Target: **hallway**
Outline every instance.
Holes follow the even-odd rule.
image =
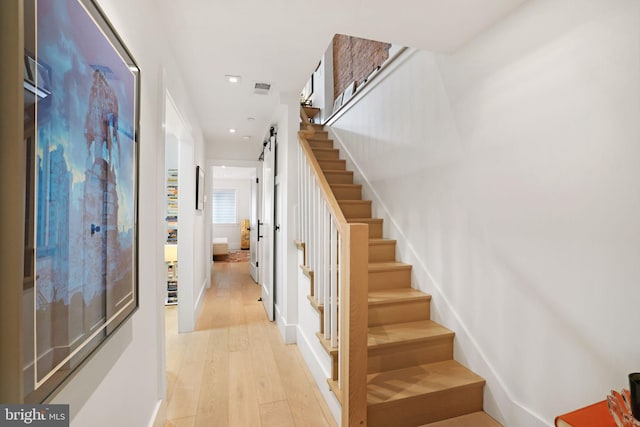
[[[211,287],[206,293],[201,314],[194,333],[177,334],[177,307],[166,307],[167,388],[166,427],[243,427],[332,426],[336,425],[296,346],[284,344],[275,324],[267,321],[263,306],[258,300],[261,288],[253,282],[249,275],[247,262],[232,263],[216,262]]]

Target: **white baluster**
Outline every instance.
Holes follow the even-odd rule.
[[[338,347],[338,299],[339,277],[338,262],[340,254],[339,241],[339,237],[337,227],[333,220],[331,223],[331,294],[330,298],[331,302],[331,310],[330,314],[331,318],[331,347]]]
[[[319,239],[318,242],[318,268],[316,277],[318,284],[318,293],[316,297],[318,304],[323,305],[325,304],[325,282],[326,278],[325,267],[327,261],[324,255],[324,248],[327,243],[327,234],[323,219],[324,217],[324,213],[327,209],[325,200],[319,195],[318,226]]]
[[[303,226],[303,210],[302,206],[303,176],[302,153],[301,147],[298,145],[297,155],[298,189],[297,187],[298,199],[298,220],[297,237],[298,241],[303,241],[303,232],[302,234]]]
[[[324,247],[325,264],[324,269],[326,273],[325,280],[324,298],[325,302],[324,329],[324,335],[325,339],[330,339],[331,323],[331,281],[332,275],[331,250],[333,243],[332,230],[333,232],[331,217],[329,210],[326,208],[324,216],[324,220],[326,241]]]

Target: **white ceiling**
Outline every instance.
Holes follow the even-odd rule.
[[[298,94],[322,56],[334,34],[339,33],[440,52],[452,52],[527,0],[326,0],[319,2],[301,0],[156,0],[174,55],[178,61],[207,143],[260,144],[277,107],[281,93]],[[253,95],[254,82],[265,82],[273,85],[270,95]],[[242,75],[241,84],[231,85],[224,78],[225,74]],[[238,129],[235,134],[228,133],[229,128]],[[248,141],[241,136],[252,136]]]

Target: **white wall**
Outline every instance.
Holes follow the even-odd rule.
[[[248,141],[241,140],[241,141],[234,140],[230,141],[207,141],[206,154],[207,158],[211,159],[228,160],[236,160],[257,161],[262,151],[262,139],[258,136],[252,136],[252,140]]]
[[[251,211],[251,180],[256,178],[235,179],[219,178],[214,178],[213,183],[214,190],[236,190],[236,198],[237,218],[238,222],[234,224],[212,224],[212,238],[225,237],[228,239],[229,249],[238,251],[241,247],[241,226],[240,221],[244,219],[250,219]],[[209,220],[211,219],[211,215],[209,215]]]
[[[628,387],[626,374],[640,369],[640,347],[637,342],[640,313],[637,307],[640,295],[640,167],[640,2],[633,0],[540,0],[526,4],[482,36],[450,56],[417,51],[388,77],[379,76],[377,86],[332,124],[336,135],[345,145],[369,185],[365,193],[374,199],[374,214],[385,218],[385,236],[399,238],[399,258],[414,265],[414,286],[433,294],[433,316],[456,331],[456,357],[487,378],[485,408],[509,427],[552,425],[554,416],[605,398],[610,390]]]
[[[316,119],[316,122],[323,123],[328,119],[332,112],[334,99],[333,96],[334,83],[333,78],[333,42],[331,41],[323,56],[319,68],[313,72],[314,80],[314,92],[310,98],[314,107],[322,109]]]
[[[276,321],[278,325],[286,343],[296,342],[296,325],[298,321],[297,299],[298,295],[297,276],[298,272],[297,251],[295,244],[297,225],[296,221],[297,189],[297,153],[300,109],[299,98],[296,94],[280,93],[280,105],[273,120],[277,128],[278,152],[278,175],[275,180],[279,187],[280,200],[278,205],[279,217],[276,224],[281,226],[275,237],[279,239],[280,254],[277,254],[278,272],[275,284],[276,290]]]
[[[163,244],[164,240],[164,144],[157,142],[165,140],[162,122],[164,114],[164,89],[170,89],[178,107],[188,117],[192,111],[187,94],[179,78],[178,67],[162,42],[165,36],[160,24],[160,17],[153,18],[155,13],[152,0],[143,0],[133,3],[126,0],[100,0],[99,3],[141,67],[141,104],[139,205],[139,295],[140,307],[130,320],[86,363],[53,399],[51,403],[69,403],[71,410],[71,425],[76,427],[89,426],[109,426],[136,427],[148,425],[164,393],[164,289],[157,285],[164,280]],[[194,142],[196,160],[204,157],[201,133],[196,123],[189,123]],[[150,19],[139,20],[142,14]]]
[[[310,279],[304,275],[301,268],[296,268],[297,274],[297,284],[299,291],[297,297],[298,321],[296,327],[296,343],[317,386],[325,400],[337,424],[340,425],[341,415],[341,404],[327,385],[327,379],[331,378],[332,370],[331,358],[324,349],[316,335],[320,330],[320,315],[312,306],[307,296],[310,295]],[[304,253],[300,248],[297,252],[297,265],[304,265]]]

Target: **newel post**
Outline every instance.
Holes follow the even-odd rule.
[[[368,224],[350,224],[347,228],[347,235],[343,236],[344,242],[342,257],[348,257],[350,261],[340,260],[341,268],[347,267],[349,271],[342,271],[343,276],[349,280],[340,292],[341,322],[341,377],[343,381],[342,388],[342,426],[355,427],[365,427],[367,423],[367,342],[368,320]]]

